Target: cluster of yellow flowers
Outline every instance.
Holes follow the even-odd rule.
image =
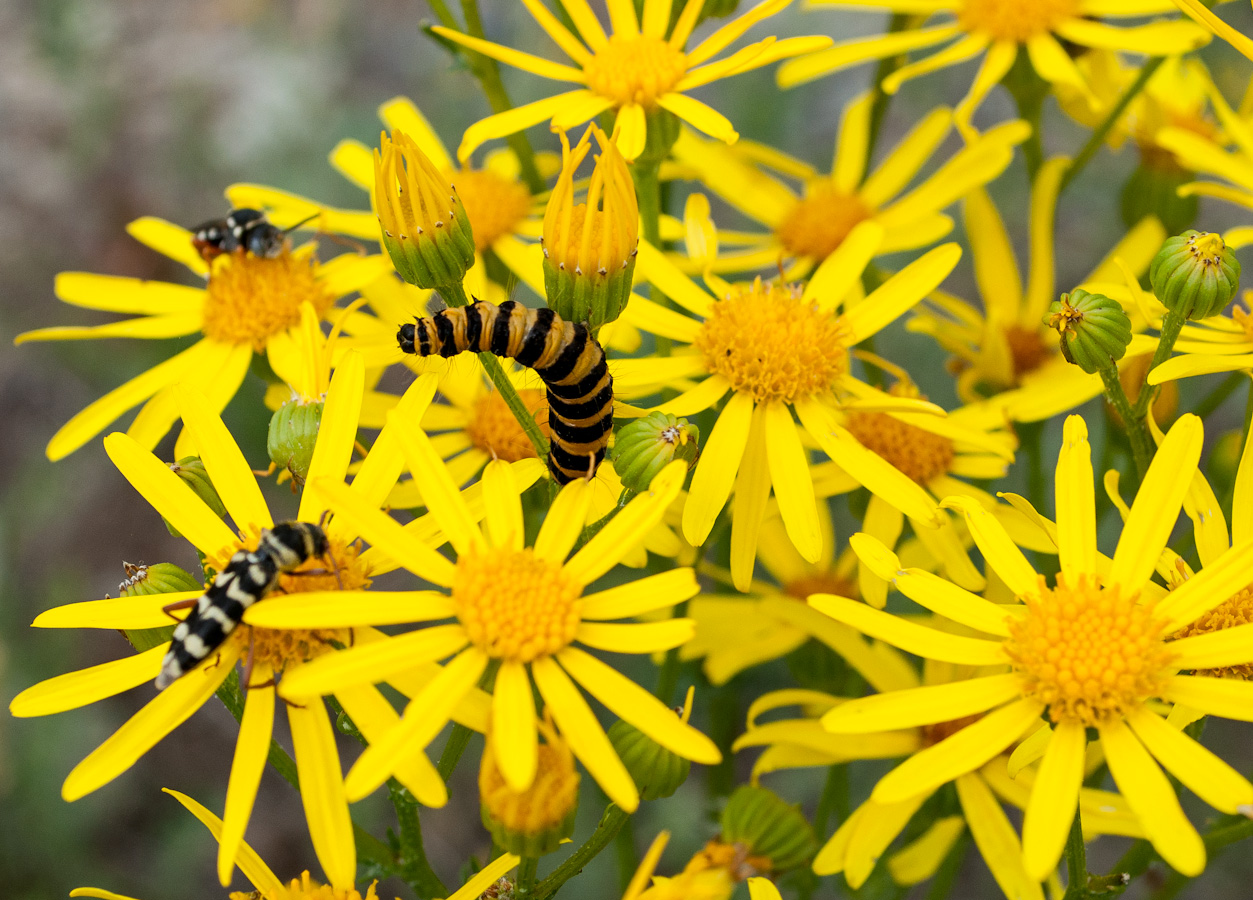
[[[752,751],[751,781],[709,779],[721,828],[675,877],[655,877],[667,836],[624,870],[625,898],[728,898],[744,880],[753,898],[810,897],[828,874],[855,893],[872,879],[949,886],[972,841],[1006,898],[1115,894],[1160,858],[1182,880],[1202,873],[1208,853],[1253,833],[1253,784],[1198,740],[1207,715],[1253,722],[1253,442],[1241,431],[1225,471],[1200,469],[1204,421],[1253,368],[1253,313],[1237,305],[1238,248],[1253,241],[1253,223],[1221,235],[1188,231],[1205,196],[1253,208],[1253,87],[1233,106],[1194,53],[1217,35],[1253,59],[1253,43],[1198,0],[815,0],[811,7],[876,7],[892,13],[886,34],[837,42],[822,34],[733,45],[790,1],[606,0],[607,19],[586,0],[521,3],[569,60],[562,64],[486,39],[472,3],[463,29],[440,1],[433,33],[470,60],[496,113],[466,129],[454,158],[413,102],[385,102],[379,148],[344,140],[330,162],[368,195],[369,210],[340,209],[259,184],[229,187],[230,215],[191,230],[151,217],[130,224],[131,236],[190,268],[201,287],[74,272],[57,277],[59,299],[133,319],[28,332],[19,341],[202,335],[198,342],[88,406],[50,439],[48,458],[65,458],[138,406],[130,427],[102,439],[116,468],[201,559],[198,575],[167,563],[133,568],[120,596],[46,610],[35,627],[120,629],[137,652],[29,687],[11,702],[15,717],[61,713],[155,681],[160,693],[70,772],[61,792],[71,802],[117,778],[216,694],[240,722],[221,818],[188,796],[168,791],[215,834],[222,886],[239,870],[266,899],[373,900],[372,876],[401,876],[420,898],[549,898],[605,848],[640,805],[672,796],[692,770]],[[775,62],[782,89],[878,60],[872,88],[845,107],[829,172],[747,139],[691,90]],[[1056,283],[1057,200],[1101,146],[1131,139],[1141,160],[1121,199],[1126,232],[1080,285]],[[445,887],[424,859],[418,808],[472,803],[446,786],[475,732],[483,733],[478,806],[493,843],[464,885]],[[321,873],[275,875],[243,840],[267,759],[299,790]],[[966,97],[926,114],[891,150],[875,153],[886,107],[907,82],[974,57],[982,59]],[[262,448],[238,444],[220,417],[251,370],[267,377],[269,472],[255,472]],[[397,816],[396,838],[362,860],[350,806],[386,785]],[[1049,95],[1088,135],[1075,157],[1044,157],[1040,113]],[[502,90],[497,61],[575,88],[513,109]],[[929,401],[894,323],[900,320],[950,360],[923,379],[960,403]],[[824,768],[822,796],[780,797],[759,782],[779,769]],[[574,835],[581,766],[610,801],[594,834]],[[986,189],[1019,159],[1030,180],[1030,208],[998,208]],[[1088,873],[1084,843],[1109,834],[1137,841],[1111,873]],[[1072,412],[1102,394],[1105,439],[1099,498],[1086,419]],[[1191,411],[1179,413],[1175,379],[1228,373]],[[748,721],[711,709],[716,690],[756,666],[771,674],[733,682]],[[290,483],[299,507],[276,521],[258,477]],[[1179,784],[1223,814],[1199,832],[1180,807]],[[1002,83],[1020,117],[988,125],[980,105]],[[978,301],[942,289],[959,264],[972,269]],[[1050,492],[1044,451],[1051,422],[1062,438]],[[534,152],[525,129],[548,122],[554,152]],[[1009,234],[1028,233],[1031,267],[1021,270]],[[292,756],[273,739],[278,709],[286,711]],[[876,782],[861,760],[902,760]],[[951,241],[957,204],[970,259]],[[750,225],[740,232],[714,225],[737,210]]]

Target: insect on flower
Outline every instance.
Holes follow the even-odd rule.
[[[287,235],[294,229],[316,217],[316,213],[284,230],[271,223],[264,211],[248,208],[237,208],[230,211],[225,218],[206,221],[193,230],[192,243],[204,260],[209,261],[224,253],[250,253],[255,257],[268,259],[277,257],[281,253]]]
[[[295,521],[277,524],[271,529],[262,530],[256,550],[236,552],[202,596],[187,602],[192,608],[187,617],[175,628],[171,645],[163,660],[162,668],[155,682],[158,689],[163,689],[195,666],[221,645],[242,619],[246,610],[273,590],[282,574],[289,573],[311,558],[329,556],[328,538],[320,525]]]

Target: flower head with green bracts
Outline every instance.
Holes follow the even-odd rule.
[[[883,59],[918,50],[940,49],[895,71],[882,83],[883,91],[893,95],[906,81],[982,56],[982,62],[969,91],[956,108],[955,122],[966,134],[972,134],[971,119],[989,92],[1009,73],[1019,55],[1024,53],[1038,77],[1051,84],[1066,85],[1091,96],[1091,90],[1066,47],[1073,45],[1157,56],[1170,56],[1195,50],[1210,40],[1205,31],[1184,19],[1161,20],[1120,28],[1099,20],[1101,16],[1142,17],[1175,9],[1168,0],[1129,0],[1113,4],[1099,0],[813,0],[812,7],[870,7],[918,17],[898,32],[845,41],[782,65],[777,76],[781,87],[791,87],[866,61]],[[928,23],[933,14],[943,18],[936,24]]]
[[[627,653],[649,653],[677,647],[690,638],[693,624],[684,618],[632,625],[608,621],[673,606],[698,592],[692,569],[680,568],[585,595],[585,589],[613,567],[658,523],[681,488],[687,466],[677,461],[576,551],[593,493],[587,481],[572,481],[557,495],[532,546],[525,545],[519,486],[509,463],[494,460],[483,472],[481,496],[486,528],[480,528],[433,444],[411,418],[390,417],[429,512],[457,553],[453,563],[373,506],[362,502],[338,482],[309,480],[309,490],[323,494],[338,518],[354,522],[373,547],[442,591],[425,592],[426,602],[406,620],[424,626],[390,640],[329,655],[282,680],[281,694],[298,703],[352,685],[373,684],[422,665],[451,657],[441,675],[409,703],[399,725],[367,748],[347,776],[345,786],[350,799],[365,797],[430,743],[486,672],[495,673],[490,717],[499,770],[512,790],[526,790],[536,775],[538,741],[533,689],[537,689],[564,740],[605,792],[626,811],[637,808],[638,791],[576,684],[671,751],[700,763],[720,760],[716,746],[628,678],[580,647]],[[286,617],[282,605],[271,605],[276,624]],[[348,594],[336,615],[357,606]]]
[[[250,607],[243,624],[253,626],[252,614],[272,602],[284,604],[289,617],[329,610],[318,626],[238,627],[216,653],[169,686],[72,770],[61,794],[72,802],[112,781],[209,700],[235,670],[236,663],[250,660],[240,732],[228,787],[218,874],[226,884],[253,806],[270,745],[277,703],[276,683],[332,649],[334,643],[370,645],[385,637],[369,625],[388,624],[423,600],[422,592],[372,592],[359,595],[379,614],[373,621],[342,624],[334,614],[381,570],[377,553],[359,553],[356,530],[345,520],[325,524],[336,571],[328,572],[329,561],[313,559],[280,581],[283,597],[270,596]],[[275,524],[249,464],[208,400],[193,388],[182,387],[177,394],[179,415],[235,528],[228,525],[166,465],[128,436],[114,433],[105,439],[105,449],[119,470],[169,524],[204,556],[206,572],[220,572],[236,550],[255,548],[260,530]],[[351,884],[355,873],[355,849],[332,727],[324,703],[285,704],[310,833],[324,869],[334,884]],[[50,679],[20,693],[9,706],[15,716],[39,716],[73,709],[151,682],[158,675],[169,641],[139,654]],[[342,484],[351,458],[363,392],[364,372],[360,355],[350,354],[336,371],[329,390],[308,476]],[[200,591],[88,601],[46,611],[34,621],[36,628],[149,629],[170,625],[169,604],[198,598]],[[378,508],[403,464],[391,433],[383,432],[347,491],[362,504]],[[366,737],[380,738],[398,718],[381,693],[368,684],[335,690],[335,698]],[[424,803],[441,806],[448,797],[442,780],[424,754],[414,754],[395,774]],[[418,418],[434,392],[434,378],[414,383],[399,408]],[[413,696],[433,677],[438,667],[418,667],[389,680],[396,689]],[[476,692],[459,707],[457,717],[474,728],[486,729],[485,696]],[[326,510],[317,495],[304,492],[297,520],[318,523]]]
[[[616,114],[615,139],[625,159],[633,160],[645,150],[651,117],[662,112],[679,118],[711,136],[730,143],[739,138],[730,120],[687,93],[700,86],[831,45],[830,37],[766,38],[715,61],[710,61],[759,22],[784,9],[792,0],[764,0],[687,50],[687,46],[707,0],[687,0],[672,25],[670,0],[645,0],[640,17],[632,0],[606,0],[611,27],[607,34],[587,0],[561,0],[562,9],[577,31],[577,37],[539,0],[521,0],[538,24],[576,66],[569,66],[439,26],[431,30],[443,38],[530,73],[581,87],[480,120],[466,131],[456,155],[464,161],[485,141],[504,137],[548,119],[554,131],[567,131],[611,109]]]
[[[147,217],[132,222],[127,229],[131,236],[209,280],[204,287],[80,272],[58,274],[55,287],[58,297],[71,305],[137,316],[107,325],[42,328],[19,335],[15,342],[116,338],[165,339],[202,333],[199,341],[95,401],[59,429],[47,446],[47,456],[55,461],[77,450],[129,410],[143,404],[127,433],[147,450],[156,446],[178,420],[177,389],[185,382],[204,393],[216,413],[225,408],[240,387],[255,353],[266,353],[277,370],[295,365],[293,334],[300,329],[302,304],[309,303],[322,319],[336,319],[336,301],[387,272],[388,262],[383,256],[342,255],[324,264],[315,259],[315,246],[309,243],[271,259],[224,253],[207,264],[193,247],[191,231],[160,219]],[[176,457],[187,456],[185,443],[175,452]],[[290,221],[280,216],[277,225]]]
[[[983,557],[1020,603],[1000,606],[927,574],[905,568],[873,538],[854,536],[853,549],[910,599],[974,632],[976,636],[949,634],[833,596],[811,596],[810,603],[839,621],[927,659],[974,666],[1009,666],[1009,672],[867,697],[842,704],[823,718],[828,731],[848,735],[922,726],[975,716],[973,724],[915,754],[878,782],[870,798],[880,804],[903,803],[978,767],[1029,735],[1040,764],[1025,812],[1022,856],[1029,876],[1040,881],[1055,869],[1074,818],[1083,779],[1087,729],[1095,729],[1113,779],[1156,851],[1179,872],[1191,876],[1203,870],[1207,853],[1158,763],[1205,801],[1228,814],[1253,806],[1253,786],[1216,755],[1168,724],[1156,710],[1158,702],[1185,704],[1200,712],[1242,720],[1253,720],[1253,683],[1187,673],[1253,661],[1253,636],[1246,628],[1176,638],[1177,633],[1253,581],[1253,544],[1239,545],[1220,555],[1192,579],[1168,593],[1151,579],[1192,479],[1201,450],[1202,426],[1196,416],[1184,415],[1164,438],[1130,509],[1111,561],[1097,549],[1093,477],[1086,426],[1078,415],[1067,418],[1056,474],[1056,539],[1062,570],[1051,586],[987,511],[959,497],[945,503],[963,513]],[[1039,729],[1040,715],[1045,715],[1052,728]]]
[[[693,259],[692,267],[720,272],[743,272],[785,265],[789,279],[803,277],[835,251],[861,221],[876,221],[884,230],[874,255],[921,248],[942,239],[952,231],[954,221],[942,211],[971,191],[997,178],[1012,161],[1014,146],[1031,134],[1028,124],[1018,120],[1000,125],[957,152],[917,184],[912,183],[952,130],[952,111],[941,106],[926,115],[870,173],[866,172],[867,152],[871,139],[873,95],[864,93],[845,108],[836,142],[834,158],[829,174],[765,144],[745,141],[730,147],[700,138],[685,128],[674,148],[675,161],[689,168],[705,187],[751,220],[771,230],[765,234],[726,234],[726,243],[735,247],[708,260]],[[788,183],[800,182],[800,190]]]

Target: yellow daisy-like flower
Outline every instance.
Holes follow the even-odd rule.
[[[957,105],[955,119],[959,128],[969,133],[971,118],[987,94],[1008,74],[1020,51],[1026,53],[1034,70],[1049,84],[1070,86],[1090,95],[1092,90],[1064,44],[1166,57],[1189,52],[1207,43],[1210,35],[1187,20],[1159,21],[1128,27],[1113,27],[1098,17],[1141,17],[1174,9],[1169,0],[1128,0],[1114,4],[1098,0],[813,0],[812,7],[871,7],[903,14],[919,14],[918,24],[895,33],[851,40],[786,63],[778,72],[779,85],[789,88],[859,63],[943,45],[942,49],[896,70],[881,84],[884,91],[892,95],[908,80],[982,56],[982,63],[965,98]],[[944,17],[938,24],[927,24],[932,14]]]
[[[577,67],[565,65],[442,27],[431,29],[438,35],[524,71],[582,87],[485,118],[467,129],[456,155],[463,160],[485,141],[504,137],[550,118],[553,131],[567,131],[611,109],[616,113],[615,139],[625,159],[634,160],[645,148],[648,115],[664,110],[720,141],[733,142],[739,137],[728,119],[687,93],[699,86],[831,45],[830,37],[766,38],[715,61],[709,61],[759,22],[785,8],[792,0],[764,0],[690,49],[685,49],[706,0],[688,0],[670,28],[671,0],[645,0],[641,18],[632,0],[606,0],[612,30],[607,34],[586,0],[561,0],[561,6],[579,34],[572,33],[540,0],[521,0],[536,21]]]
[[[825,174],[804,162],[765,145],[744,141],[730,148],[684,131],[674,148],[675,160],[691,168],[704,185],[748,218],[771,229],[766,235],[736,235],[737,250],[697,264],[717,272],[738,272],[777,266],[788,260],[788,278],[803,277],[839,247],[858,223],[872,220],[884,228],[876,255],[919,248],[940,240],[952,230],[953,220],[942,211],[973,189],[987,184],[1006,169],[1013,157],[1013,147],[1029,136],[1030,126],[1019,120],[1001,125],[952,155],[939,169],[905,192],[952,129],[952,111],[941,107],[930,112],[868,176],[865,170],[873,96],[866,93],[849,104],[843,115],[831,171]],[[782,179],[798,180],[804,187],[799,192]]]
[[[976,722],[914,755],[878,782],[870,798],[881,805],[904,802],[983,765],[1024,736],[1038,732],[1040,714],[1047,714],[1053,728],[1040,732],[1041,762],[1025,811],[1022,856],[1028,876],[1040,881],[1055,869],[1077,808],[1089,728],[1095,729],[1114,781],[1158,853],[1180,872],[1191,877],[1205,868],[1205,848],[1158,763],[1206,802],[1229,814],[1253,806],[1253,786],[1218,757],[1170,725],[1155,711],[1156,700],[1185,704],[1202,713],[1253,720],[1253,683],[1186,673],[1253,661],[1253,628],[1233,628],[1210,634],[1173,637],[1253,581],[1253,544],[1241,544],[1220,555],[1198,575],[1167,594],[1150,579],[1190,486],[1202,446],[1202,425],[1197,417],[1185,414],[1163,439],[1130,510],[1111,561],[1097,550],[1091,450],[1082,418],[1068,417],[1056,475],[1056,538],[1062,570],[1051,587],[988,512],[965,498],[949,498],[945,504],[962,512],[987,563],[1022,604],[997,605],[940,579],[906,568],[872,537],[854,536],[853,549],[910,599],[981,636],[950,635],[836,596],[811,596],[810,604],[867,634],[928,659],[975,666],[1010,666],[1010,672],[868,697],[842,704],[824,717],[825,728],[844,735],[917,727],[979,715]]]
[[[72,770],[62,787],[62,797],[71,802],[112,781],[210,699],[242,659],[251,658],[250,679],[227,795],[218,874],[226,884],[252,809],[271,740],[277,700],[275,681],[292,676],[311,660],[333,651],[332,643],[374,645],[385,636],[367,625],[391,624],[422,604],[426,592],[359,592],[382,570],[377,553],[359,553],[356,530],[345,520],[326,524],[335,572],[327,573],[328,560],[313,559],[279,581],[286,598],[272,596],[248,608],[243,624],[254,625],[252,615],[274,601],[308,616],[322,610],[320,624],[236,628],[217,652],[169,686]],[[169,524],[203,554],[207,571],[220,572],[237,550],[255,548],[260,530],[274,524],[251,467],[208,400],[192,388],[181,388],[176,398],[188,435],[237,530],[232,529],[166,465],[130,437],[115,433],[105,439],[105,450],[121,472]],[[314,849],[333,884],[350,886],[355,875],[355,853],[334,733],[323,703],[285,704]],[[49,679],[20,693],[9,706],[15,717],[45,715],[82,706],[153,681],[171,644],[166,642],[140,654]],[[342,484],[353,449],[365,375],[360,355],[351,353],[336,372],[328,393],[309,473],[311,478]],[[51,609],[34,620],[35,627],[129,629],[162,628],[171,623],[168,604],[198,598],[200,591],[92,601]],[[392,431],[382,432],[346,493],[376,510],[403,464]],[[380,739],[397,717],[381,693],[367,684],[337,688],[335,697],[367,738]],[[395,774],[427,805],[442,805],[448,797],[442,780],[423,754],[413,754]],[[435,389],[432,380],[415,383],[398,410],[418,418]],[[418,694],[438,669],[414,667],[390,683],[405,693]],[[463,720],[483,731],[487,723],[480,693],[458,708]],[[327,509],[317,495],[304,492],[297,520],[318,523]],[[340,621],[348,597],[357,598],[353,608],[372,612],[347,624]]]
[[[809,457],[802,434],[806,434],[852,478],[918,522],[939,528],[942,515],[925,489],[859,440],[845,424],[843,416],[859,411],[887,413],[893,419],[974,445],[986,444],[985,436],[946,421],[938,406],[916,399],[892,396],[854,377],[850,369],[856,344],[879,331],[930,293],[956,265],[962,251],[953,243],[933,249],[860,301],[860,275],[881,242],[883,230],[876,222],[862,222],[803,287],[755,281],[732,286],[708,274],[718,296],[699,287],[662,254],[642,241],[638,270],[691,317],[637,297],[623,316],[642,330],[670,338],[677,348],[669,359],[619,360],[613,370],[618,393],[638,396],[686,378],[697,383],[657,409],[684,417],[714,407],[729,394],[697,462],[683,514],[683,536],[695,547],[704,542],[733,490],[731,570],[750,575],[758,527],[772,489],[790,539],[807,561],[816,562],[822,553],[822,537]]]
[[[616,565],[660,519],[683,485],[686,466],[676,462],[658,476],[649,492],[628,503],[603,529],[571,555],[584,526],[593,492],[584,480],[566,485],[552,504],[533,546],[525,546],[520,492],[509,464],[498,460],[486,466],[481,484],[487,528],[480,529],[433,444],[411,417],[388,417],[400,438],[409,466],[432,515],[457,552],[456,562],[438,554],[372,505],[363,503],[339,482],[309,480],[310,489],[323,494],[338,517],[354,522],[368,541],[413,573],[447,591],[425,593],[425,603],[407,621],[426,623],[453,617],[454,623],[429,625],[387,641],[330,655],[287,675],[279,689],[296,703],[355,684],[372,684],[424,664],[453,657],[435,680],[409,704],[399,725],[367,748],[345,779],[346,794],[354,800],[369,794],[431,741],[490,666],[495,671],[491,719],[499,769],[512,790],[524,791],[535,777],[538,743],[533,688],[537,689],[571,750],[614,801],[627,811],[637,808],[638,791],[576,684],[672,752],[705,764],[721,759],[716,746],[635,683],[576,645],[622,653],[649,653],[677,647],[690,638],[693,624],[685,618],[642,624],[611,624],[612,620],[672,606],[698,593],[693,570],[682,567],[585,596],[585,588]],[[287,605],[281,600],[263,604],[265,622],[286,622]],[[351,616],[356,605],[349,594],[333,614]],[[303,624],[315,624],[293,609]]]
[[[1226,41],[1249,59],[1253,61],[1253,39],[1237,30],[1217,16],[1202,0],[1173,0],[1174,5],[1199,24],[1218,37]]]
[[[54,285],[58,298],[71,305],[138,316],[106,325],[44,328],[19,335],[16,342],[127,337],[150,339],[183,337],[200,331],[203,339],[91,403],[56,432],[45,451],[54,462],[79,449],[128,410],[144,404],[126,433],[145,449],[152,449],[178,420],[177,386],[187,382],[205,395],[215,413],[224,409],[241,385],[254,353],[266,352],[276,370],[294,365],[292,335],[300,326],[302,305],[308,302],[321,317],[333,318],[336,300],[375,279],[390,267],[386,257],[342,255],[326,263],[317,262],[312,243],[270,259],[224,253],[210,265],[197,254],[188,230],[150,216],[132,222],[127,230],[133,237],[209,280],[204,288],[124,277],[77,272],[60,273]],[[276,224],[290,221],[280,216]],[[181,446],[175,455],[185,455]]]
[[[964,204],[965,223],[971,244],[974,273],[984,310],[944,292],[936,291],[908,324],[909,329],[930,335],[955,358],[958,395],[971,405],[988,395],[994,395],[981,408],[995,421],[1039,421],[1073,409],[1102,393],[1100,375],[1090,375],[1062,358],[1056,333],[1042,321],[1050,303],[1056,299],[1054,230],[1059,184],[1069,160],[1054,157],[1041,168],[1032,193],[1029,222],[1031,262],[1025,285],[1003,220],[984,190],[973,191]],[[1131,312],[1135,312],[1116,259],[1137,275],[1145,270],[1166,236],[1158,220],[1148,217],[1128,232],[1081,284],[1087,290],[1119,299]],[[1128,359],[1155,349],[1156,339],[1136,335],[1127,351]]]

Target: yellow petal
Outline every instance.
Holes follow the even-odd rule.
[[[218,877],[223,886],[229,886],[235,863],[254,804],[269,750],[274,721],[275,691],[272,687],[245,690],[245,704],[228,783],[217,862]],[[264,682],[272,679],[272,670],[267,664],[254,668],[252,675],[254,682]]]
[[[862,274],[872,258],[880,252],[884,238],[884,228],[872,219],[857,224],[841,242],[834,252],[827,256],[811,276],[802,295],[803,300],[816,302],[820,309],[837,309],[853,288],[859,286]]]
[[[364,363],[360,352],[352,350],[341,359],[331,379],[307,476],[308,481],[318,480],[343,481],[353,454],[364,391]],[[298,517],[301,521],[316,522],[326,509],[322,496],[307,491],[302,495]]]
[[[430,511],[459,555],[467,554],[483,544],[483,537],[460,492],[449,473],[447,468],[424,432],[413,423],[399,423],[396,435],[414,478]],[[389,425],[398,421],[394,411],[387,416]]]
[[[1079,415],[1067,417],[1064,428],[1063,441],[1056,469],[1056,505],[1060,563],[1069,583],[1075,585],[1081,575],[1093,576],[1096,571],[1097,542],[1093,472],[1091,461],[1091,448],[1088,442],[1086,425]]]
[[[493,693],[492,714],[492,735],[496,763],[511,791],[522,792],[531,787],[536,773],[538,754],[538,741],[535,709],[530,679],[523,663],[505,660],[497,672]]]
[[[691,619],[669,619],[664,621],[632,624],[582,623],[576,634],[576,641],[594,648],[621,653],[648,653],[661,652],[682,645],[692,638],[695,628]]]
[[[749,434],[734,482],[734,492],[729,513],[731,521],[730,550],[730,565],[732,581],[737,590],[749,591],[758,554],[758,542],[771,488],[771,475],[767,457],[767,429],[765,423],[766,404],[756,404],[753,409],[749,427]]]
[[[688,95],[675,92],[669,92],[662,95],[657,101],[659,106],[667,110],[705,134],[729,144],[734,143],[739,136],[729,119],[706,104]]]
[[[280,897],[287,888],[274,874],[255,851],[246,843],[242,843],[236,857],[236,864],[257,890],[267,897]],[[216,839],[221,835],[222,823],[213,813],[191,798],[171,789],[163,788],[163,792],[173,797],[206,826]]]
[[[676,604],[694,596],[700,591],[692,568],[677,568],[582,597],[582,617],[584,621],[616,619],[639,615]]]
[[[969,665],[1000,665],[1008,662],[1000,642],[951,635],[875,609],[857,601],[831,594],[815,594],[808,597],[809,604],[824,613],[861,631],[868,636],[885,641],[903,650],[938,661]]]
[[[378,626],[432,621],[455,616],[457,607],[447,595],[434,591],[388,591],[350,592],[331,590],[306,592],[268,597],[245,610],[244,620],[247,624],[280,629],[315,628],[345,628],[368,625]]]
[[[806,560],[812,563],[817,561],[822,551],[822,537],[807,454],[801,442],[788,407],[783,402],[770,402],[765,407],[766,448],[770,474],[780,513],[789,536],[797,549]]]
[[[399,723],[400,717],[390,703],[375,686],[337,687],[333,694],[367,742],[376,742]],[[394,776],[422,805],[432,808],[441,808],[447,804],[449,793],[442,777],[423,751],[398,761]]]
[[[956,786],[963,813],[982,856],[1006,897],[1014,897],[1023,900],[1044,900],[1044,894],[1039,883],[1027,873],[1018,836],[986,782],[976,774],[967,774],[956,779]]]
[[[126,230],[136,240],[176,261],[181,263],[199,275],[207,277],[209,270],[208,264],[193,245],[191,232],[180,226],[157,217],[145,216],[128,223]]]
[[[1212,752],[1144,707],[1138,707],[1128,712],[1127,722],[1155,759],[1200,798],[1222,812],[1233,815],[1253,805],[1253,785],[1242,775]]]
[[[1027,873],[1036,880],[1042,880],[1055,870],[1077,809],[1079,791],[1082,783],[1086,737],[1083,725],[1067,719],[1057,725],[1048,744],[1026,808],[1023,835],[1023,855]]]
[[[849,840],[845,863],[845,874],[849,887],[855,890],[861,887],[888,846],[903,830],[913,816],[931,794],[925,794],[889,804],[876,803],[872,800],[864,804],[865,811]]]
[[[1220,716],[1241,721],[1253,721],[1253,682],[1213,677],[1176,675],[1169,679],[1163,693],[1164,698],[1174,703],[1191,707],[1202,713]]]
[[[895,274],[845,315],[850,332],[849,343],[857,343],[877,333],[938,287],[955,267],[962,254],[960,246],[952,242],[931,250]]]
[[[848,701],[827,712],[822,719],[823,728],[838,734],[863,734],[877,731],[902,729],[958,719],[984,712],[1023,694],[1023,683],[1015,672],[956,682],[883,693]]]
[[[972,536],[988,564],[1013,592],[1019,597],[1034,594],[1038,587],[1039,577],[1020,549],[1012,541],[1001,524],[979,502],[967,497],[947,497],[940,505],[964,513]]]
[[[477,148],[489,140],[508,136],[559,114],[569,103],[581,101],[590,92],[580,89],[546,98],[482,119],[466,129],[457,152],[458,159],[464,163]]]
[[[387,680],[393,674],[426,662],[434,662],[455,653],[465,646],[467,639],[461,625],[440,625],[390,637],[386,640],[367,643],[334,653],[321,656],[286,673],[280,683],[280,695],[287,699],[301,700],[333,693],[340,685],[373,684]]]
[[[333,730],[323,702],[319,698],[304,705],[287,704],[288,717],[300,785],[300,794],[315,852],[329,882],[340,892],[353,887],[356,874],[356,849],[340,763]]]
[[[513,854],[505,853],[489,863],[476,873],[460,888],[447,898],[447,900],[477,900],[496,882],[521,863],[521,858]]]
[[[173,610],[168,613],[163,610],[168,605],[199,597],[204,591],[187,591],[141,597],[123,597],[69,604],[41,612],[32,623],[32,627],[55,628],[85,628],[136,629],[159,628],[174,625],[186,615],[186,610]]]
[[[587,523],[588,513],[593,497],[593,485],[584,479],[579,479],[564,486],[554,500],[545,517],[533,549],[535,556],[560,566],[571,550]]]
[[[167,641],[142,653],[50,678],[20,692],[10,703],[9,710],[14,717],[29,717],[46,715],[80,707],[123,692],[155,678],[160,670],[162,660],[170,645]]]
[[[203,394],[185,385],[178,390],[179,407],[185,425],[216,491],[235,524],[243,530],[273,527],[273,521],[255,476],[244,455],[219,416],[211,410]]]

